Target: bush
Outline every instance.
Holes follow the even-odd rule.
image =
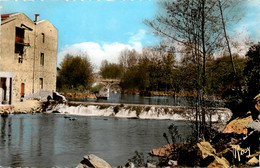
[[[145,109],[145,111],[148,111],[152,108],[150,106],[146,106]]]
[[[142,107],[140,106],[135,106],[131,109],[135,111],[136,111],[136,115],[139,116],[142,111]]]
[[[113,109],[115,113],[118,113],[120,109],[120,107],[121,106],[117,105],[116,106],[115,105]]]
[[[100,105],[99,108],[100,110],[103,109],[109,108],[109,105]]]

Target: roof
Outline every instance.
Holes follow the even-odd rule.
[[[8,18],[14,16],[12,15],[20,14],[18,13],[11,13],[9,14],[1,14],[1,21],[8,19]]]
[[[9,14],[2,14],[1,17],[1,21],[5,20],[6,19],[11,15]]]
[[[48,22],[53,26],[57,31],[57,28],[53,25],[51,24],[53,23],[50,23],[50,21],[46,20],[41,20],[37,22],[32,21],[29,17],[27,16],[23,13],[12,13],[8,14],[1,14],[1,21],[2,21],[1,25],[2,25],[9,22],[10,21],[12,21],[12,19],[8,21],[8,19],[16,15],[22,14],[26,16],[24,17],[26,17],[30,20],[31,20],[31,22],[35,23],[36,24],[45,23],[43,22]]]

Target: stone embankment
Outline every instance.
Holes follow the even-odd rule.
[[[30,113],[35,113],[42,112],[42,108],[44,103],[44,101],[32,100],[27,100],[25,101],[16,103],[12,105],[8,105],[0,106],[0,114],[13,114]]]

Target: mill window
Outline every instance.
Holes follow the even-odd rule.
[[[44,53],[41,53],[40,58],[40,65],[42,65],[43,67],[44,63]]]
[[[24,29],[17,27],[16,26],[16,31],[15,46],[15,53],[19,55],[18,58],[18,63],[23,63],[24,46]]]
[[[45,35],[46,34],[42,33],[42,41],[44,44],[45,40]]]
[[[40,89],[43,89],[43,78],[38,79],[40,80]]]
[[[24,29],[17,27],[16,28],[16,38],[15,42],[20,43],[22,43],[23,45],[24,41]]]

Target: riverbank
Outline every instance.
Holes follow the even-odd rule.
[[[117,93],[133,95],[150,96],[160,96],[179,97],[196,98],[197,96],[196,92],[190,92],[184,91],[180,92],[168,91],[147,91],[129,90],[122,90],[121,92],[117,92]],[[97,96],[93,93],[87,92],[61,92],[61,94],[65,96],[67,100],[72,100],[89,99],[95,99],[96,97]],[[208,101],[224,102],[221,98],[221,97],[214,95],[205,95],[205,100]]]
[[[12,105],[1,105],[0,108],[0,114],[19,114],[34,113],[38,113],[42,112],[43,106],[43,104],[47,101],[31,100],[28,100],[24,101],[15,103]]]

